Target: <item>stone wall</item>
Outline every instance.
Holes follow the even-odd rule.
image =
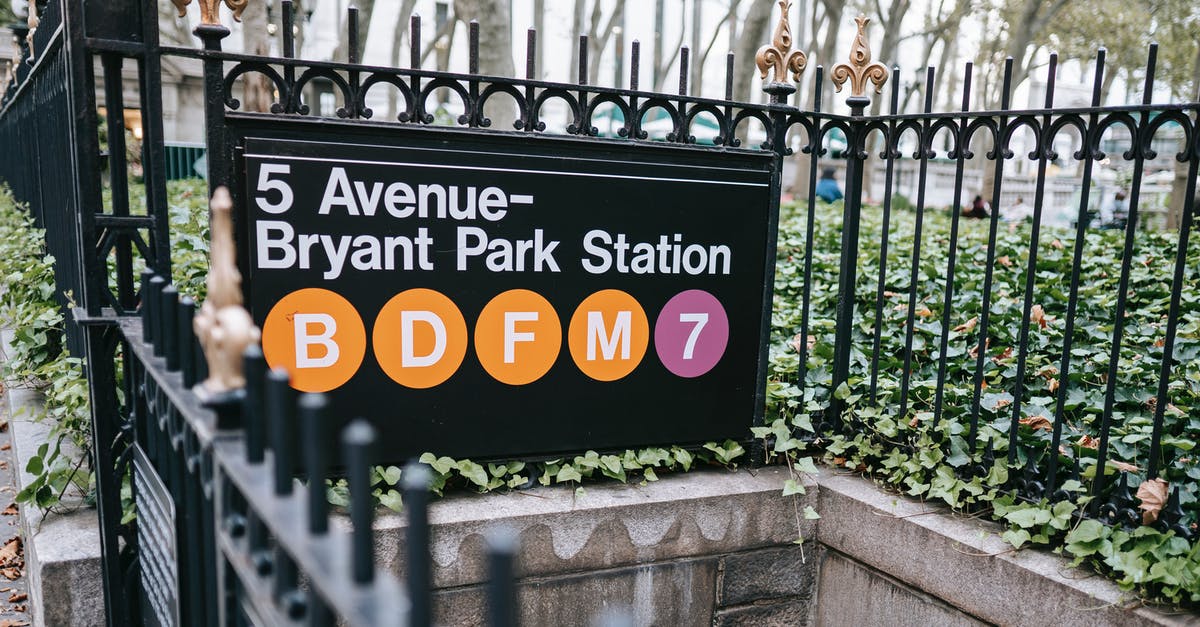
[[[752,471],[695,473],[673,476],[645,485],[596,485],[577,497],[572,488],[558,487],[503,494],[455,496],[434,503],[430,510],[435,588],[435,617],[441,625],[472,625],[484,623],[486,608],[484,537],[491,529],[503,527],[519,535],[522,544],[517,559],[519,618],[524,625],[586,624],[603,616],[624,615],[637,625],[790,625],[806,623],[816,587],[813,541],[795,545],[797,538],[812,538],[816,526],[799,515],[806,504],[815,504],[815,492],[810,496],[782,497],[786,469],[774,467]],[[403,562],[403,519],[392,515],[377,523],[379,559],[394,568]]]

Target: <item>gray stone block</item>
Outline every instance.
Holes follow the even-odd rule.
[[[717,567],[717,559],[687,560],[579,574],[520,580],[517,585],[519,622],[525,625],[591,625],[605,615],[622,614],[631,618],[634,625],[711,626]],[[487,610],[486,587],[481,584],[436,592],[434,596],[434,622],[445,625],[486,625]]]
[[[761,600],[795,596],[798,601],[811,601],[816,585],[816,565],[817,551],[814,542],[809,541],[802,547],[797,545],[739,553],[726,556],[721,560],[723,566],[718,591],[718,602],[720,606],[741,605]]]
[[[1200,621],[1195,615],[1169,616],[1145,607],[1110,581],[1085,570],[1069,568],[1062,557],[1034,549],[1012,552],[1012,546],[998,538],[1002,529],[994,523],[957,516],[944,507],[886,493],[862,478],[823,471],[820,475],[818,537],[820,542],[843,554],[940,599],[985,622],[1007,625],[1072,627],[1196,624]]]
[[[799,627],[811,624],[811,604],[806,600],[784,600],[720,609],[715,614],[713,622],[714,627]]]
[[[528,578],[738,552],[750,549],[787,545],[800,534],[811,538],[816,526],[809,520],[796,521],[794,499],[799,499],[798,508],[816,501],[815,491],[806,496],[784,497],[780,494],[788,472],[783,467],[733,471],[716,470],[670,475],[648,485],[595,484],[577,499],[571,487],[540,488],[526,492],[452,496],[432,504],[430,510],[434,586],[444,588],[478,584],[486,579],[483,538],[490,529],[503,526],[517,533],[522,543],[517,558],[518,576]],[[377,561],[402,575],[404,559],[404,517],[392,515],[377,520]]]
[[[78,625],[104,625],[104,612],[100,557],[101,551],[97,517],[95,509],[79,507],[80,494],[65,500],[66,508],[46,516],[37,507],[21,506],[23,539],[25,544],[26,574],[29,584],[29,610],[35,626]],[[50,425],[33,420],[41,413],[42,396],[35,392],[20,388],[10,388],[6,391],[15,461],[19,470],[17,477],[21,488],[33,479],[25,470],[28,460],[47,437]]]
[[[890,627],[925,627],[933,625],[948,627],[983,627],[984,623],[936,599],[900,583],[895,580],[832,551],[826,551],[821,561],[816,625],[886,625]]]

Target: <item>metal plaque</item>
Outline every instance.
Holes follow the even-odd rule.
[[[432,451],[445,455],[493,458],[745,438],[762,405],[774,232],[771,154],[492,136],[466,142],[406,140],[402,147],[348,137],[329,142],[250,137],[244,140],[242,206],[250,310],[263,331],[263,348],[269,364],[289,369],[296,389],[330,393],[337,417],[367,416],[382,430],[391,459]]]
[[[142,615],[146,625],[168,627],[179,625],[179,584],[175,508],[170,493],[139,445],[133,446],[133,483],[137,516],[137,529],[140,569],[142,580]]]

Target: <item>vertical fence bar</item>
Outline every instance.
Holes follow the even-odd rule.
[[[1025,281],[1021,324],[1017,341],[1018,359],[1010,422],[1008,459],[1011,466],[1018,458],[1018,435],[1025,388],[1025,377],[1028,358],[1028,342],[1036,280],[1038,255],[1048,161],[1047,156],[1051,147],[1046,145],[1049,139],[1047,131],[1051,123],[1051,115],[1045,114],[1035,139],[1038,163],[1035,192],[1033,221]],[[1045,110],[1053,108],[1054,90],[1057,67],[1057,54],[1052,53],[1048,64],[1045,103]],[[1029,464],[1036,463],[1030,459]]]
[[[174,285],[168,284],[162,289],[160,302],[161,312],[161,342],[165,359],[165,364],[168,371],[178,371],[180,362],[180,354],[178,348],[178,324],[179,318],[177,310],[178,306],[178,292]]]
[[[195,310],[194,300],[189,296],[184,296],[179,301],[177,329],[178,333],[179,357],[183,386],[189,389],[197,383],[195,346],[196,340],[193,329]]]
[[[267,373],[265,395],[267,421],[271,436],[271,445],[274,463],[273,467],[274,489],[277,496],[291,495],[293,488],[294,452],[293,453],[294,440],[291,434],[294,404],[294,396],[289,384],[290,378],[287,371],[278,367],[272,369]]]
[[[506,529],[500,529],[492,533],[487,540],[489,581],[487,586],[489,625],[493,627],[513,627],[517,626],[516,591],[513,577],[514,565],[514,558],[517,546],[517,539],[514,533]]]
[[[1195,207],[1196,183],[1200,158],[1193,143],[1188,149],[1188,173],[1176,253],[1175,266],[1171,286],[1171,293],[1159,380],[1157,391],[1147,473],[1149,479],[1158,478],[1162,454],[1161,444],[1164,413],[1170,403],[1169,381],[1180,314],[1181,298],[1185,285],[1185,274],[1187,270],[1187,251]],[[1200,119],[1200,111],[1195,118]],[[1176,486],[1176,498],[1179,491]]]
[[[1047,472],[1047,490],[1053,492],[1057,486],[1059,458],[1054,452],[1059,450],[1065,418],[1065,404],[1071,385],[1070,368],[1080,284],[1080,277],[1089,218],[1088,214],[1090,191],[1095,155],[1093,151],[1091,133],[1098,127],[1099,115],[1093,111],[1088,117],[1087,132],[1083,133],[1080,155],[1083,161],[1082,186],[1075,233],[1067,311],[1065,321],[1063,349],[1059,369],[1060,386],[1057,392],[1049,465]],[[1096,109],[1101,103],[1106,54],[1106,50],[1101,48],[1097,55],[1091,106]]]
[[[994,206],[989,230],[980,318],[977,337],[970,421],[968,440],[969,451],[973,453],[977,445],[979,419],[984,378],[984,370],[989,344],[989,332],[992,301],[992,286],[994,280],[998,215]],[[994,205],[999,203],[1007,149],[1003,142],[1008,122],[1008,117],[1001,115],[998,120],[991,156],[994,160],[993,188],[991,196]],[[1001,111],[1007,111],[1010,106],[1013,59],[1009,57],[1005,60],[1001,94]]]
[[[970,108],[971,87],[973,63],[967,61],[964,71],[964,80],[962,92],[962,110],[964,114],[960,121],[956,134],[955,159],[954,206],[951,216],[951,227],[945,279],[944,298],[941,319],[942,326],[939,342],[937,380],[934,405],[934,424],[941,418],[944,398],[944,391],[948,364],[947,351],[952,323],[952,308],[960,222],[962,212],[958,209],[962,196],[965,156],[969,150],[967,133],[968,121],[966,114]],[[997,207],[993,206],[990,218],[994,221],[998,212]]]
[[[299,414],[302,431],[304,435],[303,451],[308,482],[308,494],[309,532],[315,535],[325,534],[328,530],[329,505],[326,493],[326,480],[328,469],[327,451],[328,443],[328,400],[324,395],[307,393],[301,395],[298,402]]]
[[[879,360],[881,349],[889,247],[891,212],[895,160],[899,153],[892,147],[898,143],[897,132],[897,123],[894,118],[898,113],[899,103],[899,93],[901,89],[899,68],[893,66],[891,98],[889,110],[892,117],[888,122],[888,129],[885,139],[884,152],[879,156],[886,160],[880,256],[879,261],[880,265],[877,282],[875,314],[875,323],[873,333],[873,348],[871,356],[869,396],[870,401],[873,405],[877,399]]]
[[[162,295],[166,285],[165,278],[155,275],[150,281],[150,290],[148,299],[153,305],[150,310],[151,316],[151,340],[153,344],[153,354],[157,357],[164,356],[163,333],[163,319],[164,315]]]
[[[1096,472],[1091,494],[1096,498],[1092,502],[1093,511],[1098,511],[1106,483],[1105,472],[1115,398],[1116,385],[1119,374],[1120,350],[1123,338],[1128,291],[1138,216],[1138,204],[1144,167],[1145,151],[1150,139],[1141,137],[1150,121],[1149,111],[1142,111],[1137,131],[1131,139],[1134,158],[1133,179],[1131,184],[1129,200],[1129,217],[1126,225],[1112,340],[1101,426],[1100,441],[1097,452]],[[1157,43],[1149,47],[1142,101],[1142,105],[1151,105],[1157,56]],[[1120,475],[1120,481],[1124,482],[1124,475]]]
[[[812,288],[813,252],[815,233],[816,185],[819,157],[823,154],[821,120],[823,80],[823,67],[819,65],[815,69],[812,121],[812,129],[809,133],[808,144],[805,150],[809,152],[809,178],[805,232],[805,243],[801,315],[801,340],[799,344],[799,366],[797,383],[803,398],[807,376],[808,340],[810,325],[810,312]]]
[[[243,372],[246,383],[244,400],[244,413],[246,461],[252,464],[258,464],[264,461],[266,406],[264,390],[266,371],[266,362],[261,348],[256,344],[251,344],[243,353]]]
[[[430,539],[428,516],[428,504],[431,476],[427,466],[416,462],[406,465],[403,474],[403,501],[407,519],[406,536],[407,588],[411,605],[410,620],[413,625],[424,625],[431,624],[431,568],[429,543]]]
[[[352,528],[352,577],[354,582],[361,585],[370,584],[374,579],[373,542],[373,528],[374,503],[371,493],[370,472],[376,435],[375,429],[365,420],[359,419],[347,426],[342,435],[343,452],[346,465],[350,492],[350,505]]]
[[[928,161],[933,155],[931,147],[933,142],[930,119],[926,117],[921,120],[917,155],[919,159],[916,215],[915,219],[909,291],[905,327],[904,361],[901,375],[900,418],[906,417],[909,406],[909,395],[912,373],[914,326],[917,300],[920,287],[920,264],[926,188],[928,173]],[[930,66],[926,69],[925,101],[923,111],[928,116],[932,111],[932,106],[934,79],[934,68]]]

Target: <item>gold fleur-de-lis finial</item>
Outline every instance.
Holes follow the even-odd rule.
[[[786,72],[791,70],[794,82],[799,80],[807,65],[807,58],[804,52],[798,50],[792,51],[792,37],[788,14],[790,10],[790,0],[779,0],[781,15],[774,34],[772,43],[761,47],[756,54],[755,60],[763,80],[767,79],[769,72],[773,71],[771,83],[786,83]]]
[[[866,26],[871,20],[865,16],[861,14],[855,18],[857,25],[857,33],[850,52],[849,63],[840,63],[834,66],[830,75],[831,79],[835,85],[836,91],[840,92],[844,83],[849,80],[851,84],[851,98],[857,98],[864,97],[868,81],[874,83],[876,93],[882,93],[882,88],[888,77],[888,73],[885,65],[871,62],[871,53],[866,32]]]
[[[242,13],[250,0],[199,0],[201,16],[201,23],[205,25],[220,25],[219,7],[222,1],[233,12],[233,16],[236,21],[240,21]],[[172,0],[179,12],[179,17],[185,17],[187,10],[187,6],[191,4],[192,0]]]
[[[221,186],[214,193],[211,202],[210,268],[207,280],[207,295],[199,313],[194,320],[194,329],[199,340],[208,366],[209,378],[200,385],[205,393],[214,395],[226,393],[244,387],[243,353],[248,346],[259,341],[261,334],[247,310],[242,307],[241,276],[236,263],[236,251],[233,234],[232,202],[227,189]]]

